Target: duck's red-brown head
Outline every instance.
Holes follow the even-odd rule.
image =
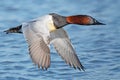
[[[86,25],[106,25],[104,24],[99,22],[95,19],[90,16],[86,15],[81,15],[67,16],[68,17],[63,16],[53,13],[49,14],[52,15],[53,19],[53,22],[56,28],[57,29],[61,28],[68,24],[73,24]]]
[[[86,15],[73,15],[75,16],[70,16],[66,17],[66,19],[69,24],[73,24],[86,25],[106,25],[104,24],[99,22],[95,19],[90,16]]]

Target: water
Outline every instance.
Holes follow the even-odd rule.
[[[42,0],[44,1],[38,0],[0,0],[0,80],[119,80],[120,76],[120,21],[120,9],[119,11],[120,4],[120,0],[106,0],[102,1],[98,0],[72,0],[74,1],[66,0]],[[50,68],[46,71],[40,70],[35,66],[33,64],[28,53],[27,47],[27,43],[26,43],[22,34],[8,34],[3,33],[3,31],[13,26],[19,25],[21,23],[28,20],[50,13],[54,13],[52,12],[58,13],[65,16],[69,15],[80,14],[86,14],[90,15],[94,17],[98,20],[108,25],[100,26],[89,26],[69,25],[65,27],[66,31],[67,31],[74,46],[78,56],[84,66],[85,66],[86,70],[85,72],[77,70],[75,70],[67,65],[65,63],[52,47],[51,48],[51,64]]]

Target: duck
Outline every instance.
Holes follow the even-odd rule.
[[[27,43],[28,43],[29,53],[34,64],[36,65],[43,70],[47,70],[50,66],[51,61],[50,54],[50,44],[52,44],[57,52],[66,63],[67,64],[75,69],[81,70],[85,71],[85,69],[78,57],[74,48],[73,47],[73,46],[67,33],[63,28],[64,27],[69,24],[86,25],[86,26],[91,25],[105,25],[105,24],[98,21],[94,18],[88,15],[79,15],[63,16],[55,13],[51,13],[46,15],[45,15],[34,19],[27,22],[21,23],[21,25],[15,27],[9,28],[10,29],[3,31],[7,33],[5,34],[12,33],[22,33],[24,36]]]

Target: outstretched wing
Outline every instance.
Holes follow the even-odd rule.
[[[50,51],[48,46],[45,42],[43,38],[40,33],[35,32],[30,28],[35,26],[31,24],[33,23],[30,24],[24,25],[23,24],[22,31],[23,29],[23,33],[29,45],[29,52],[32,59],[34,63],[38,65],[38,67],[41,67],[43,69],[47,69],[50,65]]]
[[[64,29],[59,29],[53,32],[50,33],[52,34],[50,34],[52,38],[52,43],[54,46],[56,50],[59,54],[65,61],[65,62],[76,69],[77,68],[80,70],[84,70],[84,68],[80,62],[76,54],[75,50],[74,50],[70,41],[67,34]]]

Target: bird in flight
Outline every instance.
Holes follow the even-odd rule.
[[[56,50],[57,52],[62,58],[68,64],[76,69],[83,70],[84,72],[84,68],[79,59],[74,49],[68,36],[66,32],[63,28],[66,25],[70,24],[87,25],[104,25],[104,24],[98,21],[94,18],[88,15],[80,15],[64,16],[54,13],[50,13],[50,14],[42,16],[27,22],[25,22],[20,25],[9,29],[4,31],[5,32],[8,34],[9,33],[23,33],[24,36],[28,44],[29,48],[29,53],[31,57],[33,62],[37,65],[39,66],[37,67],[44,69],[42,70],[47,70],[50,66],[50,44],[52,44]]]

